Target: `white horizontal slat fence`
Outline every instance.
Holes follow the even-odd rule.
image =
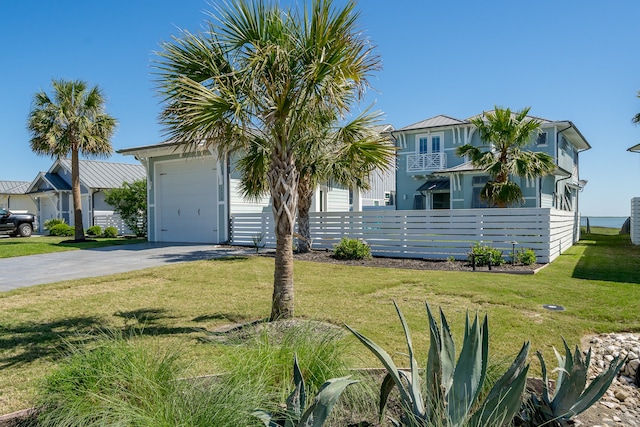
[[[640,197],[636,197],[631,200],[631,211],[630,230],[631,240],[634,245],[640,245]]]
[[[128,228],[122,219],[119,214],[114,214],[108,215],[94,215],[93,220],[93,225],[100,226],[103,230],[107,227],[115,227],[118,231],[118,235],[130,235],[135,233]]]
[[[370,245],[373,256],[409,258],[444,259],[451,256],[465,260],[470,249],[476,242],[503,250],[506,256],[511,255],[514,240],[517,249],[530,248],[536,252],[538,262],[547,263],[554,259],[577,241],[579,228],[575,213],[551,209],[531,209],[516,208],[510,209],[426,210],[343,212],[322,212],[309,214],[313,249],[331,249],[344,237],[363,239]],[[275,247],[275,240],[272,213],[233,215],[231,219],[231,243],[235,245],[254,246],[254,238],[265,236],[260,246]]]

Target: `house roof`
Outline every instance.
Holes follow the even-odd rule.
[[[125,182],[132,182],[141,179],[145,179],[146,173],[144,166],[137,164],[116,163],[91,160],[80,160],[79,165],[80,177],[82,184],[89,188],[102,189],[116,188],[121,186]],[[71,172],[71,160],[66,158],[57,160],[49,171],[51,173],[57,170],[56,163]]]
[[[24,181],[0,181],[0,194],[25,194],[28,188],[29,188],[30,182]]]
[[[640,153],[640,144],[637,144],[627,149],[627,151],[633,152],[637,152]]]
[[[438,115],[433,117],[432,117],[410,125],[406,126],[397,130],[401,131],[412,130],[453,125],[469,123],[467,121],[456,119],[448,116],[442,115]]]

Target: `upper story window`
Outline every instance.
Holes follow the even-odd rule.
[[[546,132],[540,132],[536,140],[536,145],[539,146],[547,145],[548,143],[547,144],[548,133]]]
[[[431,133],[429,134],[416,135],[416,152],[419,154],[424,154],[439,153],[443,151],[443,145],[444,133]]]

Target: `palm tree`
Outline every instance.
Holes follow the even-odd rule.
[[[36,93],[28,120],[28,128],[31,134],[30,147],[36,154],[49,156],[56,158],[71,156],[72,178],[72,190],[74,213],[75,241],[85,240],[83,225],[79,169],[79,155],[91,157],[108,157],[114,152],[110,141],[117,124],[116,120],[105,112],[105,101],[101,91],[97,86],[89,89],[86,82],[78,80],[70,81],[61,79],[52,81],[53,93],[53,100],[43,91]]]
[[[632,121],[637,124],[640,123],[640,112],[633,117]],[[640,98],[640,90],[637,95],[638,98]]]
[[[523,149],[531,140],[532,136],[539,131],[540,122],[527,116],[530,106],[513,113],[509,108],[503,109],[496,106],[494,111],[485,113],[469,121],[478,128],[481,141],[489,145],[478,147],[468,144],[458,148],[455,153],[459,156],[469,156],[473,165],[483,170],[490,175],[491,179],[482,190],[481,197],[493,205],[500,207],[505,207],[523,201],[522,191],[518,185],[510,180],[511,175],[528,178],[534,178],[550,174],[556,168],[552,157],[546,153],[529,151]]]
[[[347,188],[365,190],[369,189],[369,177],[375,172],[389,169],[395,156],[395,150],[384,135],[380,134],[378,123],[380,113],[364,113],[347,123],[339,126],[334,122],[321,118],[315,123],[318,128],[313,134],[314,138],[306,138],[307,144],[302,144],[297,147],[296,160],[296,167],[300,174],[298,189],[297,222],[298,226],[298,252],[309,252],[311,239],[309,217],[315,189],[324,182],[335,182]],[[268,192],[266,176],[269,158],[268,147],[260,144],[237,163],[242,175],[240,188],[244,197],[255,200],[259,199]],[[306,134],[312,134],[311,130],[307,129]]]
[[[304,145],[310,137],[304,130],[318,128],[314,124],[318,116],[345,115],[362,97],[367,87],[370,74],[380,68],[380,60],[373,52],[373,48],[357,27],[358,17],[353,0],[340,8],[334,7],[332,0],[315,0],[301,11],[291,6],[285,9],[261,0],[233,0],[217,8],[206,32],[195,34],[184,32],[181,37],[164,44],[158,63],[159,85],[165,104],[161,118],[167,129],[168,136],[191,147],[204,144],[223,154],[233,151],[248,152],[263,143],[267,148],[270,156],[266,173],[275,221],[276,249],[271,319],[288,318],[294,315],[293,264],[292,243],[300,176],[296,163],[297,147]]]

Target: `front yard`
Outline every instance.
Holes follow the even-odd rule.
[[[562,347],[561,336],[572,346],[586,334],[623,331],[640,331],[640,275],[636,272],[640,261],[640,247],[631,246],[628,236],[590,234],[537,275],[519,275],[359,267],[295,261],[296,316],[354,327],[390,351],[404,352],[403,337],[392,303],[395,299],[403,311],[413,332],[414,344],[421,362],[426,359],[428,329],[424,303],[428,302],[432,308],[442,307],[450,322],[456,341],[460,341],[466,311],[489,314],[490,354],[494,358],[513,358],[525,340],[530,340],[532,349],[542,351],[549,362],[555,360],[551,346]],[[136,339],[158,347],[180,349],[181,357],[189,366],[189,375],[216,373],[218,357],[234,351],[233,347],[207,342],[208,332],[225,324],[265,318],[269,314],[273,276],[273,261],[262,256],[211,261],[200,261],[102,277],[32,287],[0,294],[0,414],[32,406],[36,385],[58,364],[67,342],[81,342],[95,329],[127,330],[132,326],[140,326],[141,334]],[[350,337],[349,357],[354,367],[378,366],[370,354]],[[543,304],[562,305],[566,311],[547,311]],[[404,364],[403,356],[396,353],[397,363]],[[538,369],[532,356],[532,369]]]
[[[114,238],[88,238],[88,242],[76,243],[63,243],[73,238],[67,237],[39,236],[34,236],[27,238],[10,238],[6,236],[0,236],[0,258],[4,258],[58,252],[69,251],[83,249],[89,249],[107,246],[136,243],[140,243],[142,239]]]

